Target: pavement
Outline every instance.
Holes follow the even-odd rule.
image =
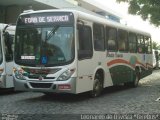
[[[77,117],[83,119],[82,113],[83,114],[124,114],[139,114],[137,115],[144,114],[156,114],[160,113],[160,70],[154,70],[153,74],[141,80],[139,86],[136,88],[131,88],[121,86],[123,85],[105,88],[102,95],[96,98],[90,98],[88,93],[84,93],[76,95],[64,94],[58,94],[47,96],[42,93],[24,92],[16,92],[4,90],[0,90],[0,110],[1,116],[12,115],[19,115],[16,117],[23,118],[28,116],[27,120],[35,117],[34,119],[39,118],[45,119],[46,115],[49,118],[53,118],[56,120],[63,116],[65,120],[68,114],[68,118],[73,117]]]

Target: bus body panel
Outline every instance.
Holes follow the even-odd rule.
[[[13,75],[12,77],[13,69],[13,59],[10,61],[6,61],[5,55],[6,51],[6,45],[4,39],[3,31],[4,29],[7,25],[8,24],[0,24],[1,34],[1,42],[2,52],[3,60],[0,66],[1,69],[3,69],[3,72],[0,79],[1,79],[0,86],[0,88],[12,88],[14,87],[13,80]],[[8,26],[5,30],[4,32],[8,32],[12,40],[14,39],[15,31],[15,26]],[[12,48],[13,51],[13,46],[11,46]]]
[[[13,80],[13,75],[12,77],[13,69],[13,61],[11,62],[6,62],[6,67],[5,65],[6,70],[5,68],[6,74],[6,88],[10,88],[14,87]]]
[[[151,74],[152,68],[151,64],[152,62],[152,55],[146,55],[133,53],[127,54],[129,53],[113,52],[108,52],[108,60],[107,58],[108,63],[107,63],[110,70],[110,74],[112,75],[112,79],[114,84],[118,84],[130,81],[131,83],[135,78],[134,76],[136,67],[140,69],[141,74],[141,78],[145,77],[147,75]],[[146,72],[147,71],[149,72]]]
[[[95,62],[93,58],[94,57],[91,57],[87,59],[77,60],[78,62],[77,68],[78,70],[78,75],[76,87],[76,91],[79,93],[80,93],[92,90],[93,86],[93,82],[94,78],[93,71],[95,68],[94,62]],[[89,27],[90,27],[91,29],[92,25],[89,21],[85,21],[85,24]],[[78,36],[77,36],[76,37],[78,41]],[[77,34],[78,35],[78,32]]]
[[[0,88],[6,88],[6,73],[4,67],[5,69],[5,64],[3,62],[0,66],[0,70],[1,69],[4,71],[1,73],[0,80]]]

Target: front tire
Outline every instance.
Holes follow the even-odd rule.
[[[97,73],[94,80],[93,89],[90,93],[91,97],[95,97],[99,96],[102,92],[103,88],[103,83],[102,76],[101,75]]]

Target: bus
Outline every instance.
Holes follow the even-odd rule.
[[[160,68],[160,50],[158,50],[152,49],[153,57],[153,68],[158,69]]]
[[[14,67],[13,71],[15,90],[26,91],[41,92],[46,94],[59,93],[67,93],[76,94],[85,92],[89,92],[92,97],[99,96],[104,88],[110,86],[121,84],[137,87],[140,79],[152,73],[152,49],[151,34],[125,26],[115,22],[109,21],[102,17],[85,13],[77,10],[62,10],[49,10],[31,11],[27,13],[22,13],[18,18],[16,27],[14,59]]]
[[[15,34],[15,25],[11,25],[2,23],[0,23],[0,88],[12,88],[14,87],[13,80],[13,75],[12,77],[13,69],[13,42]]]

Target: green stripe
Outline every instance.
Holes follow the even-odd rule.
[[[120,84],[121,83],[130,82],[134,80],[135,78],[135,74],[134,70],[127,66],[121,65],[116,66],[111,68],[110,68],[109,72],[110,70],[112,80],[114,85]]]

